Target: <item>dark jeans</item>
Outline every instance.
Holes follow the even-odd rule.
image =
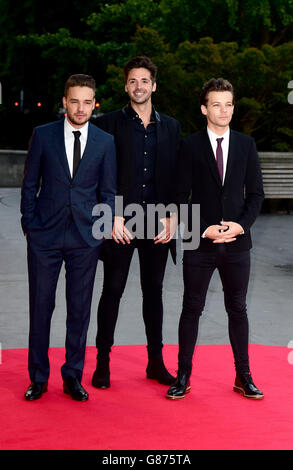
[[[129,271],[131,260],[136,247],[138,250],[140,269],[140,278],[143,300],[142,308],[149,356],[155,356],[160,355],[163,346],[162,339],[163,310],[162,295],[162,289],[169,248],[168,244],[160,245],[155,245],[153,240],[143,239],[133,239],[129,245],[118,244],[112,240],[106,241],[103,247],[104,275],[104,281],[102,293],[98,308],[98,328],[96,340],[96,344],[100,358],[107,358],[114,342],[114,333],[118,315],[120,300],[124,291]]]
[[[183,260],[184,292],[182,312],[179,325],[179,368],[191,373],[192,359],[197,338],[199,319],[203,311],[208,287],[214,270],[218,269],[223,286],[225,307],[228,315],[229,336],[234,356],[236,372],[241,373],[249,372],[248,343],[248,320],[246,310],[246,297],[249,279],[250,267],[250,251],[230,253],[226,251],[226,246],[221,244],[217,247],[215,252],[185,252]]]

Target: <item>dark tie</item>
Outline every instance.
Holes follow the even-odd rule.
[[[216,159],[220,176],[222,183],[223,181],[223,153],[221,145],[221,143],[223,140],[223,138],[217,138],[217,143],[218,143],[216,151]]]
[[[81,159],[81,147],[79,138],[81,134],[81,132],[79,131],[73,131],[74,137],[75,138],[74,143],[73,162],[73,173],[72,177],[74,178],[75,175],[79,164]]]

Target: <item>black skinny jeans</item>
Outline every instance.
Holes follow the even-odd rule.
[[[162,291],[163,283],[169,248],[168,244],[161,244],[155,245],[153,240],[145,239],[134,239],[128,244],[117,244],[114,240],[109,240],[105,242],[103,258],[104,262],[104,280],[102,294],[99,302],[97,319],[98,323],[98,328],[96,341],[99,357],[104,358],[109,357],[109,353],[114,342],[114,333],[119,311],[120,300],[124,291],[129,271],[131,260],[136,247],[138,250],[140,269],[140,279],[143,299],[142,308],[144,322],[149,356],[155,357],[160,355],[163,346],[162,337],[163,313]]]
[[[212,252],[185,251],[183,259],[184,292],[183,301],[183,306],[179,324],[179,368],[190,374],[192,367],[192,360],[198,333],[199,319],[203,311],[208,287],[214,270],[218,269],[223,286],[225,306],[228,316],[229,337],[233,352],[236,370],[239,374],[249,372],[248,343],[248,320],[246,310],[246,297],[249,279],[250,267],[250,251],[230,253],[226,251],[226,246],[221,244]]]

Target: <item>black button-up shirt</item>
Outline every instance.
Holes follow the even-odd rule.
[[[156,195],[155,172],[156,165],[157,143],[156,115],[153,107],[149,125],[145,128],[143,123],[139,116],[129,103],[123,110],[127,119],[131,119],[133,122],[134,133],[135,139],[134,144],[136,163],[136,179],[135,183],[136,187],[134,192],[137,200],[135,202],[142,205],[145,209],[147,204],[156,203]]]

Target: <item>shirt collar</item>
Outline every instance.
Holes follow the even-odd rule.
[[[230,128],[228,127],[227,131],[222,135],[220,136],[216,134],[207,126],[207,132],[209,137],[212,142],[213,140],[216,144],[216,139],[221,138],[225,139],[225,140],[229,141],[230,132]]]
[[[133,120],[134,119],[139,119],[139,116],[133,108],[129,102],[122,110],[124,115],[128,118]],[[158,114],[155,109],[153,105],[152,106],[151,118],[150,121],[152,122],[156,122],[160,119],[158,119]]]
[[[67,137],[71,137],[73,136],[72,132],[75,131],[79,130],[81,132],[81,136],[85,138],[85,139],[87,138],[88,128],[88,122],[82,127],[78,129],[74,128],[69,122],[65,116],[64,124],[65,134]]]

